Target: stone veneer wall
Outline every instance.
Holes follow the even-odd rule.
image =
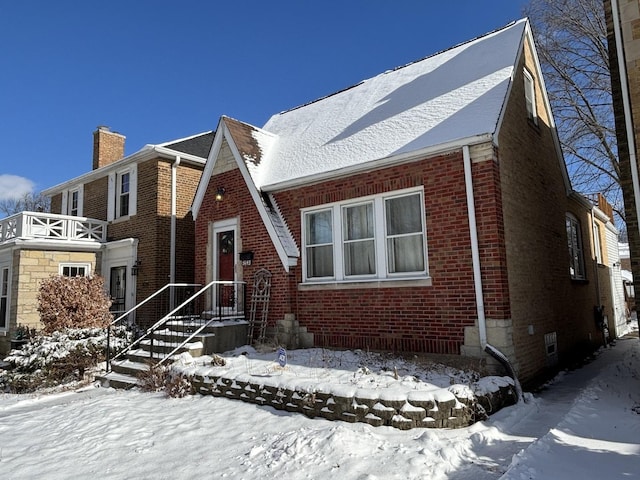
[[[312,418],[319,417],[331,420],[339,420],[351,423],[362,422],[374,426],[389,426],[404,430],[420,427],[427,428],[460,428],[468,426],[506,406],[516,403],[517,399],[513,383],[506,381],[497,391],[473,397],[458,395],[447,389],[435,391],[409,391],[405,398],[395,393],[391,395],[383,390],[368,390],[351,388],[337,389],[339,391],[312,391],[316,384],[299,382],[294,389],[289,386],[279,386],[277,380],[262,378],[260,384],[249,375],[241,375],[235,378],[207,375],[195,375],[192,380],[195,391],[201,394],[234,399],[287,411],[301,413]]]

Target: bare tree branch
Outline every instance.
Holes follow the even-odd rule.
[[[611,87],[606,22],[602,0],[531,0],[524,10],[531,23],[550,101],[556,121],[560,141],[574,189],[584,194],[603,193],[619,217],[616,221],[620,229],[624,229],[624,207],[621,189]]]

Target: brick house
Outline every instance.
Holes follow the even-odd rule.
[[[287,344],[485,357],[484,348],[488,343],[505,353],[525,382],[543,374],[547,369],[603,342],[594,320],[594,310],[612,286],[600,284],[593,227],[597,207],[572,190],[560,149],[528,21],[522,21],[432,56],[382,74],[324,98],[273,116],[262,128],[222,116],[192,207],[195,224],[195,278],[200,284],[214,280],[246,280],[249,286],[256,270],[266,268],[273,274],[269,324],[288,332]],[[300,326],[299,336],[290,326]]]
[[[611,73],[611,82],[619,162],[619,177],[623,192],[628,239],[622,266],[633,274],[625,279],[631,317],[638,320],[635,296],[640,278],[640,170],[638,166],[638,145],[640,145],[640,132],[637,127],[640,123],[640,36],[638,27],[640,23],[640,2],[636,0],[604,0],[604,7],[607,26],[609,62]]]
[[[193,282],[194,225],[189,211],[213,137],[211,132],[157,145],[148,145],[125,158],[124,149],[125,137],[100,126],[94,133],[93,168],[90,172],[45,190],[44,194],[51,197],[51,213],[24,212],[0,221],[0,271],[2,302],[0,313],[0,353],[8,353],[10,336],[19,323],[36,327],[39,323],[36,298],[40,280],[53,274],[78,275],[99,274],[103,276],[115,311],[127,310],[169,282]],[[146,321],[142,314],[138,319],[140,324]]]

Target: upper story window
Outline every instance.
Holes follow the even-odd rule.
[[[117,183],[116,206],[116,210],[118,213],[117,217],[127,216],[129,215],[130,181],[130,172],[124,172],[121,174],[117,175]]]
[[[586,279],[583,252],[583,247],[581,230],[581,226],[579,220],[571,214],[567,214],[566,219],[566,225],[569,253],[569,268],[571,279]]]
[[[63,263],[59,265],[59,274],[68,277],[73,277],[80,276],[85,277],[90,274],[90,264],[82,263]]]
[[[412,189],[323,206],[302,211],[304,256],[304,282],[341,281],[361,281],[385,279],[427,277],[424,203],[422,190]]]
[[[538,119],[536,106],[536,102],[535,85],[534,80],[531,74],[526,70],[524,70],[524,81],[525,99],[528,119],[536,125],[538,124]]]
[[[108,212],[108,220],[113,220],[119,218],[128,217],[136,214],[136,178],[137,170],[135,165],[113,173],[109,175]]]
[[[63,191],[62,196],[62,214],[74,216],[83,216],[83,185],[69,190]]]

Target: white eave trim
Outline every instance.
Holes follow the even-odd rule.
[[[76,186],[80,184],[84,184],[103,177],[114,171],[119,170],[133,163],[138,163],[158,158],[164,158],[172,160],[179,156],[183,162],[184,160],[195,164],[204,165],[206,161],[204,158],[170,149],[165,147],[153,145],[145,145],[142,149],[129,156],[100,168],[91,171],[80,176],[41,191],[44,196],[52,196],[62,191]]]
[[[355,165],[317,174],[293,179],[261,186],[262,191],[273,193],[303,186],[306,186],[322,182],[346,177],[376,169],[388,167],[425,159],[441,154],[451,152],[456,150],[460,150],[465,146],[470,146],[485,143],[493,140],[494,137],[492,133],[485,133],[428,147],[418,150],[369,161]]]
[[[248,189],[264,225],[268,232],[272,242],[280,259],[285,271],[289,272],[291,266],[297,265],[297,259],[293,259],[289,257],[283,245],[267,212],[265,206],[258,190],[235,144],[231,135],[227,135],[228,131],[223,122],[222,134],[226,139],[231,150]]]

